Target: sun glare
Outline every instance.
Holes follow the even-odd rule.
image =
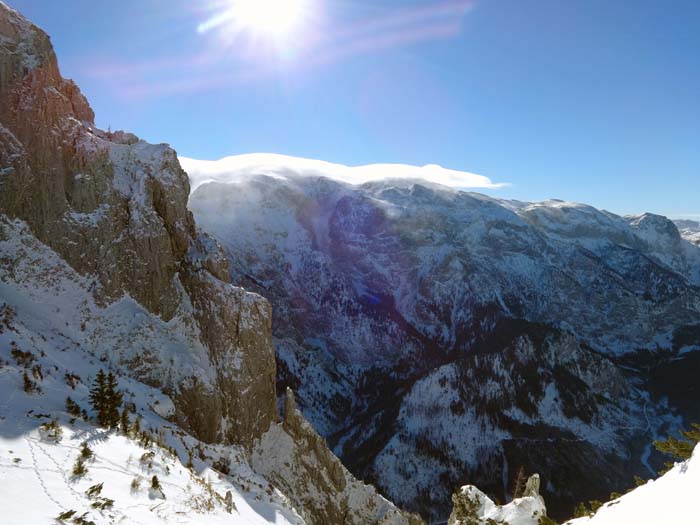
[[[232,0],[232,18],[242,27],[255,32],[263,33],[276,38],[282,38],[290,34],[293,29],[298,26],[304,17],[306,8],[306,0]]]

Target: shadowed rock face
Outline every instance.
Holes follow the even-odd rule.
[[[257,173],[217,174],[217,181],[199,185],[188,203],[200,226],[218,238],[230,256],[233,281],[268,297],[277,313],[273,322],[278,362],[278,386],[292,386],[302,412],[356,476],[372,482],[389,498],[432,519],[446,518],[453,489],[469,481],[503,501],[509,479],[520,465],[543,476],[542,490],[555,517],[569,516],[575,503],[626,489],[633,475],[646,476],[659,462],[646,446],[678,415],[690,418],[700,410],[696,390],[700,343],[700,250],[682,237],[670,220],[650,214],[622,217],[581,204],[560,202],[521,203],[408,182],[390,180],[354,186],[319,176],[262,169]],[[194,177],[204,181],[206,173],[193,173]]]
[[[271,426],[252,453],[252,463],[256,471],[263,473],[288,496],[296,507],[304,509],[304,518],[312,525],[344,524],[419,525],[423,523],[420,516],[401,512],[376,492],[375,488],[355,479],[327,447],[324,439],[320,437],[297,409],[292,390],[287,388],[283,404],[284,412],[282,421]]]

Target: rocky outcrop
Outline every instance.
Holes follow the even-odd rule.
[[[271,333],[271,307],[263,297],[230,285],[227,260],[217,242],[197,229],[187,206],[190,185],[173,149],[165,145],[151,145],[126,132],[103,132],[94,126],[93,112],[75,84],[62,78],[48,36],[0,1],[0,238],[4,242],[0,260],[0,281],[6,282],[39,305],[42,297],[60,303],[51,314],[66,316],[56,333],[64,344],[82,349],[133,378],[163,390],[171,399],[154,409],[203,441],[238,445],[256,459],[263,473],[285,490],[310,524],[419,524],[414,517],[403,514],[369,487],[351,477],[300,414],[292,408],[285,412],[285,422],[279,423],[275,385],[276,365]]]
[[[540,519],[547,516],[544,500],[539,494],[539,476],[535,474],[528,479],[523,497],[517,498],[505,505],[498,505],[477,488],[471,485],[462,486],[452,497],[453,505],[453,510],[448,521],[448,525],[537,525],[541,523]]]
[[[178,317],[194,321],[209,361],[197,365],[201,372],[176,378],[171,394],[178,409],[175,417],[187,429],[206,441],[222,440],[247,446],[277,419],[274,382],[275,366],[270,334],[270,307],[264,299],[229,285],[226,262],[212,240],[198,233],[186,206],[189,193],[188,178],[180,166],[175,151],[165,145],[151,145],[126,132],[102,132],[95,127],[92,110],[74,82],[62,79],[48,35],[0,2],[0,213],[26,222],[34,235],[61,256],[77,272],[95,278],[93,292],[97,301],[105,306],[126,294],[166,322]],[[140,378],[160,387],[165,353]],[[120,362],[116,348],[108,357],[127,367],[134,361]]]
[[[287,388],[284,400],[284,412],[282,422],[273,425],[263,436],[253,452],[252,463],[255,470],[265,475],[289,497],[296,508],[304,509],[302,513],[309,524],[320,525],[336,524],[341,525],[369,524],[388,525],[419,525],[423,523],[419,516],[400,512],[372,487],[354,479],[327,447],[325,440],[318,435],[297,409],[293,392]]]

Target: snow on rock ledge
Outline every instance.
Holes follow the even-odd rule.
[[[546,516],[546,507],[543,499],[539,494],[539,476],[535,474],[528,479],[524,497],[518,498],[505,505],[498,505],[477,488],[471,485],[463,486],[453,497],[454,508],[448,522],[449,525],[538,525],[541,517]]]

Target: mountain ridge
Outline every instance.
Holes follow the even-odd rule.
[[[677,417],[689,417],[694,412],[674,395],[675,408],[664,406],[663,392],[674,387],[653,381],[648,367],[668,367],[675,355],[693,370],[700,339],[681,335],[696,325],[700,308],[700,250],[680,236],[671,220],[651,214],[623,217],[585,205],[554,200],[537,203],[509,201],[407,180],[372,181],[359,185],[295,171],[293,165],[281,176],[263,169],[227,175],[219,171],[216,181],[198,186],[188,203],[199,223],[222,243],[230,260],[232,280],[268,297],[278,314],[272,321],[278,360],[278,385],[294,387],[301,409],[357,475],[374,481],[389,497],[437,519],[446,517],[452,487],[473,482],[501,499],[508,495],[508,463],[512,471],[521,463],[544,476],[544,495],[555,516],[565,517],[584,491],[593,500],[651,469],[659,460],[646,445]],[[557,437],[557,443],[528,450],[526,444],[542,438],[543,432]],[[203,181],[208,174],[189,164],[189,176]],[[495,347],[513,357],[513,363],[502,363]],[[521,383],[513,383],[502,372],[504,365]],[[473,428],[490,429],[481,439],[469,430]],[[581,457],[566,469],[563,457]],[[407,458],[407,466],[390,458]],[[502,343],[503,334],[511,334],[510,342]],[[677,388],[692,388],[689,379]],[[584,473],[586,461],[595,466]]]

